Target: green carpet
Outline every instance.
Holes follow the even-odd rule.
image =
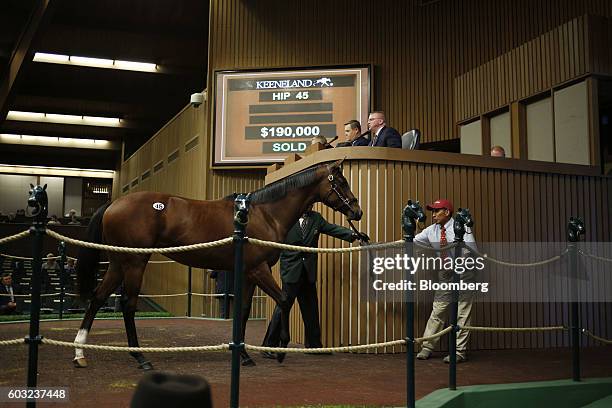
[[[595,378],[576,382],[569,380],[563,380],[506,384],[484,385],[458,387],[456,391],[445,389],[437,390],[415,403],[418,408],[486,408],[490,407],[503,408],[519,408],[542,407],[567,408],[585,407],[594,408],[612,407],[612,378]]]

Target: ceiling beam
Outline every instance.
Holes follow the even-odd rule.
[[[38,0],[34,9],[12,53],[6,75],[0,84],[0,123],[4,120],[8,111],[8,105],[13,94],[13,89],[15,84],[19,79],[24,67],[31,59],[33,53],[32,46],[34,42],[38,37],[41,30],[48,22],[55,0]]]
[[[114,170],[119,162],[120,158],[120,152],[113,150],[101,150],[69,148],[56,148],[40,146],[12,145],[0,144],[0,147],[4,153],[2,164],[15,165],[49,166],[60,167],[74,167],[91,169],[92,168]]]
[[[100,100],[72,98],[67,98],[55,96],[28,95],[20,93],[15,96],[11,106],[12,110],[38,112],[62,113],[95,116],[118,117],[127,117],[137,119],[143,119],[148,118],[155,119],[166,114],[168,110],[166,105],[160,103],[155,99],[153,94],[148,98],[138,104],[134,103],[113,101],[111,100]]]
[[[130,129],[125,127],[104,127],[79,125],[19,121],[6,120],[0,126],[0,132],[4,133],[15,134],[36,135],[58,137],[70,137],[96,139],[117,140],[145,135],[149,137],[155,133],[156,129],[149,127],[134,128]]]
[[[111,59],[130,60],[155,63],[161,66],[160,73],[176,73],[186,69],[205,70],[207,56],[205,31],[201,32],[202,39],[195,36],[178,35],[174,32],[136,33],[117,30],[94,28],[87,26],[70,26],[53,24],[46,30],[45,35],[40,41],[36,51],[42,52]]]
[[[131,71],[125,71],[97,68],[40,63],[35,63],[30,65],[20,86],[19,92],[34,95],[42,93],[50,96],[135,103],[140,103],[151,98],[159,102],[161,98],[181,99],[187,104],[191,93],[201,91],[205,85],[205,74],[200,75],[196,72],[188,76],[170,75],[163,75]]]

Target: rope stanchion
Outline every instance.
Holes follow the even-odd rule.
[[[3,244],[21,239],[30,236],[30,232],[31,231],[27,230],[20,233],[0,239],[0,244]]]
[[[587,253],[582,250],[578,250],[578,253],[588,258],[589,258],[604,262],[608,262],[612,263],[612,259],[610,258],[608,258],[597,256],[596,255]]]
[[[70,342],[60,341],[47,338],[43,338],[41,343],[57,346],[73,348],[119,352],[151,352],[156,353],[179,352],[204,352],[225,351],[229,350],[229,344],[223,344],[211,346],[196,346],[174,347],[138,347],[116,346],[85,344]]]
[[[187,293],[180,293],[176,294],[167,294],[149,295],[143,294],[139,295],[139,297],[144,298],[159,298],[172,297],[185,296],[189,294]]]
[[[55,340],[47,338],[43,338],[42,343],[56,346],[107,351],[130,352],[188,352],[225,351],[230,350],[230,346],[226,344],[207,346],[164,347],[138,347],[116,346],[85,344]],[[403,339],[377,343],[352,346],[346,346],[322,348],[288,348],[260,346],[245,344],[245,347],[250,350],[257,351],[297,353],[312,354],[334,352],[353,352],[371,349],[386,347],[405,345],[408,340]],[[412,340],[417,343],[443,336],[451,331],[452,327],[450,326],[433,335]],[[23,339],[10,340],[0,341],[0,346],[4,345],[25,344]]]
[[[363,350],[385,347],[392,346],[405,345],[407,340],[401,339],[402,340],[397,340],[380,343],[362,345],[352,346],[328,347],[326,348],[304,348],[286,347],[288,348],[276,347],[259,346],[244,344],[247,350],[271,352],[294,353],[316,354],[320,353],[339,352],[353,352]]]
[[[405,345],[410,340],[403,339],[377,343],[352,346],[345,346],[321,348],[286,348],[278,347],[258,346],[246,344],[245,347],[250,350],[257,351],[274,352],[315,354],[319,353],[340,352],[353,352],[371,349],[386,347]],[[450,326],[433,335],[412,339],[416,343],[421,343],[424,341],[431,340],[443,336],[454,329]]]
[[[268,241],[247,237],[249,243],[255,245],[293,251],[315,253],[332,253],[355,252],[400,247],[404,245],[404,240],[399,240],[388,243],[367,245],[363,246],[358,246],[346,248],[318,248],[298,246],[279,243],[271,241]]]
[[[516,263],[508,262],[496,259],[486,254],[481,253],[473,248],[469,248],[471,252],[483,258],[487,261],[497,264],[505,266],[514,267],[531,267],[544,265],[558,261],[569,252],[567,248],[560,254],[547,259],[528,263]]]
[[[21,344],[26,344],[24,337],[19,339],[7,340],[0,340],[0,346],[7,346]]]
[[[155,261],[157,260],[151,261],[152,260],[148,261],[148,264],[164,264],[177,263],[176,261],[170,260],[163,260]],[[99,264],[102,265],[107,265],[111,262],[107,261],[100,261]]]
[[[582,333],[588,337],[590,337],[595,340],[596,340],[605,344],[612,345],[612,340],[601,337],[594,334],[590,331],[586,329],[582,329]]]
[[[202,293],[198,293],[192,292],[192,296],[209,297],[223,297],[224,295],[223,293],[215,294]]]
[[[2,253],[0,253],[0,256],[11,259],[26,260],[33,260],[33,258],[31,257],[25,257],[13,255]],[[52,257],[46,257],[40,258],[43,260],[56,260],[62,257],[58,256],[54,256]],[[77,260],[77,258],[66,256],[67,259]],[[102,262],[101,262],[99,263],[104,263]]]
[[[549,331],[563,330],[567,330],[567,327],[563,326],[534,327],[518,328],[514,327],[490,327],[468,326],[459,326],[460,329],[475,331],[494,332],[535,332],[540,331],[544,332]]]
[[[46,232],[50,237],[75,245],[95,249],[113,252],[130,253],[143,254],[156,253],[160,254],[169,253],[185,252],[190,251],[227,245],[231,243],[234,238],[230,237],[215,241],[188,245],[183,246],[160,248],[137,248],[121,247],[94,243],[75,239],[64,236],[52,230],[47,229]]]

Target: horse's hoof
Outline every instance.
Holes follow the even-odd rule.
[[[154,370],[154,368],[152,364],[150,362],[146,361],[140,364],[139,365],[139,369],[146,371]]]
[[[241,365],[246,367],[249,366],[256,366],[256,365],[255,361],[251,358],[249,356],[249,358],[242,360],[242,361]]]
[[[282,363],[284,360],[286,356],[286,353],[275,353],[277,354],[276,356],[278,363]]]
[[[79,368],[85,368],[88,366],[87,361],[85,358],[75,358],[73,361],[74,367]]]

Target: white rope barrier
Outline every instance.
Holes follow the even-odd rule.
[[[159,253],[157,254],[184,252],[221,246],[229,244],[234,240],[230,237],[215,241],[174,247],[158,248],[136,248],[122,247],[93,243],[70,238],[62,235],[52,230],[47,229],[46,234],[58,240],[64,241],[70,244],[89,248],[114,252],[141,254]]]
[[[411,341],[418,343],[440,337],[452,331],[454,327],[450,326],[433,335],[411,339],[394,340],[385,342],[351,346],[327,347],[322,348],[272,347],[245,344],[245,349],[253,351],[285,353],[299,353],[312,354],[336,352],[354,352],[385,347],[402,346]],[[136,347],[84,344],[54,340],[47,338],[43,338],[42,343],[56,346],[96,350],[123,352],[201,352],[226,351],[230,349],[229,344],[222,344],[210,346],[161,347]],[[461,326],[460,329],[489,332],[523,332],[569,330],[563,326],[535,327],[518,328],[514,327],[495,327]],[[606,339],[595,335],[587,329],[582,329],[582,333],[605,344],[612,344],[612,340]],[[26,343],[24,339],[13,339],[11,340],[0,340],[0,346],[6,346]]]
[[[375,250],[398,247],[404,244],[404,240],[400,240],[388,243],[367,245],[344,248],[318,248],[298,246],[262,240],[255,238],[248,237],[248,242],[255,245],[293,251],[315,253],[332,253],[353,252]]]
[[[18,240],[26,237],[30,235],[29,229],[20,233],[0,239],[0,244],[4,244],[9,242]]]
[[[469,326],[458,326],[462,329],[473,331],[496,332],[535,332],[540,331],[544,332],[548,331],[567,330],[567,328],[563,326],[532,327],[519,328],[515,327],[491,327]]]
[[[612,262],[612,259],[598,256],[584,252],[583,250],[579,250],[578,252],[582,255],[589,258],[605,262]]]
[[[43,338],[41,343],[64,347],[97,350],[120,352],[151,352],[155,353],[176,352],[203,352],[224,351],[229,350],[229,344],[222,344],[211,346],[196,346],[174,347],[138,347],[116,346],[85,344],[70,342],[60,341],[47,338]]]
[[[601,337],[594,334],[590,331],[586,329],[582,329],[582,333],[587,336],[593,338],[593,339],[609,345],[612,344],[612,340]]]

